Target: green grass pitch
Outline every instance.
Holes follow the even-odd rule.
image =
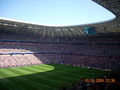
[[[28,66],[18,67],[4,68],[0,68],[0,90],[59,90],[65,82],[66,83],[73,83],[77,82],[81,78],[90,78],[99,77],[105,74],[105,73],[109,73],[107,71],[103,71],[94,69],[90,69],[77,67],[76,66],[74,67],[69,65],[51,64],[44,64],[42,65],[38,65]]]

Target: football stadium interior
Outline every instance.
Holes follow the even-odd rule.
[[[108,22],[93,24],[86,25],[68,26],[48,26],[14,21],[5,19],[0,19],[0,89],[3,90],[112,90],[109,88],[114,88],[120,86],[120,82],[119,84],[116,79],[116,82],[103,85],[106,89],[101,88],[96,86],[92,84],[86,84],[82,85],[82,82],[78,82],[83,79],[83,81],[88,78],[97,78],[103,77],[107,72],[107,74],[113,71],[120,71],[120,0],[92,0],[99,4],[107,9],[116,15],[116,18],[113,20]],[[115,90],[119,89],[114,89]]]

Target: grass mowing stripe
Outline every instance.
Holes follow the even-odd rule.
[[[5,70],[0,73],[4,73],[4,74],[5,75],[0,78],[12,77],[18,75],[20,75],[16,73],[16,74],[11,71],[13,70],[7,69],[3,69]],[[1,74],[0,75],[1,77]]]
[[[26,90],[24,88],[13,82],[7,79],[1,79],[0,82],[5,88],[6,86],[6,88],[0,90],[6,90],[4,89],[8,90],[11,90],[12,87],[12,90]],[[0,86],[0,88],[1,88],[1,87]]]
[[[39,77],[42,81],[44,78],[45,82],[46,80],[49,81],[53,82],[54,81],[56,84],[57,82],[56,83],[55,78],[53,78],[54,80],[51,80],[51,79],[48,74],[45,78],[44,76],[46,75],[43,75],[43,77],[40,75],[35,75],[37,74],[33,75],[32,74],[32,78],[39,79]],[[33,68],[32,70],[29,68],[24,68],[24,69],[34,72]],[[66,79],[69,78],[71,79],[73,77],[67,77],[69,76],[65,77]],[[60,81],[59,79],[59,81],[56,79],[59,83]],[[57,74],[54,75],[54,72],[52,76],[55,75],[54,76]],[[61,77],[63,77],[62,74]],[[27,78],[27,77],[26,76],[26,78]],[[42,77],[42,78],[41,79],[41,77]],[[74,80],[75,80],[75,79],[74,78]]]
[[[50,69],[49,67],[42,67],[36,66],[33,68],[37,68],[47,70],[53,70],[55,68]]]
[[[71,81],[76,80],[71,78],[73,77],[66,77],[62,76],[61,75],[60,80],[63,78],[67,79],[65,80],[70,80]],[[57,74],[53,73],[51,73],[53,77],[54,76],[55,77]],[[24,69],[28,70],[33,72],[33,70],[28,69],[24,68]],[[45,78],[48,76],[50,78],[48,74]],[[34,73],[33,76],[31,77],[34,77]],[[40,75],[39,79],[41,77]],[[56,78],[53,78],[53,80],[54,79]],[[49,78],[48,80],[50,80]],[[20,73],[20,70],[19,71]],[[35,73],[35,75],[36,75],[36,74]],[[58,80],[58,77],[57,78]],[[22,68],[22,69],[23,69],[23,68]]]
[[[80,76],[78,73],[77,75],[78,71],[74,72],[77,74],[74,74],[74,73],[70,71],[68,73],[68,69],[66,72],[63,68],[63,70],[60,69],[58,70],[54,70],[55,74],[57,72],[58,74],[58,71],[61,73],[65,73],[71,75],[69,76],[79,78]],[[31,67],[24,67],[26,68],[34,70],[40,70],[44,68],[39,67],[41,68]],[[75,69],[71,70],[74,71],[74,70]],[[52,72],[53,72],[53,71],[52,70]],[[80,73],[81,73],[81,72],[80,71]]]
[[[80,75],[82,75],[81,73]],[[55,71],[55,73],[56,73],[56,72]]]
[[[5,77],[9,77],[10,75],[9,74],[5,74],[5,72],[7,71],[4,70],[0,71],[0,79]]]
[[[22,68],[24,67],[20,68],[15,68],[17,69],[21,69],[24,70]],[[25,73],[28,72],[28,70],[26,71],[25,72]],[[30,75],[31,73],[31,71],[29,71]],[[62,73],[64,71],[63,69]],[[24,68],[26,68],[25,66]],[[56,73],[55,71],[54,73]],[[85,74],[84,72],[83,74]],[[75,75],[74,73],[73,75]],[[81,73],[80,75],[82,75]],[[58,71],[57,72],[58,74]],[[66,71],[65,70],[65,72],[66,72]],[[32,73],[33,73],[33,72],[32,71]],[[27,74],[28,74],[29,73],[27,73]],[[65,75],[65,74],[64,73],[64,75]],[[71,75],[72,75],[72,74],[71,73]],[[93,74],[93,76],[94,76],[94,75]]]
[[[27,80],[29,83],[31,80],[28,79],[24,79],[24,80]],[[14,77],[16,79],[20,78],[21,80],[22,78],[19,77]],[[41,85],[41,86],[47,86],[43,84],[41,85],[41,83],[39,85]],[[33,82],[36,83],[36,82],[34,82],[34,80],[32,80],[32,84]],[[11,73],[16,73],[16,72],[11,72]],[[20,70],[18,72],[20,73]],[[11,80],[13,80],[12,78]],[[50,86],[49,88],[51,88]],[[29,85],[28,85],[29,88]],[[19,81],[21,81],[19,80]],[[21,73],[22,73],[22,72]],[[24,82],[25,82],[25,81]],[[37,82],[38,83],[38,82]],[[36,84],[35,85],[36,85]],[[48,86],[47,87],[48,87]],[[34,87],[35,88],[35,87]],[[37,88],[37,87],[36,87]],[[54,88],[53,88],[54,89]]]
[[[71,82],[72,80],[72,82],[76,79],[72,79],[72,77],[68,77],[60,76],[62,77],[57,77],[57,79],[60,78],[58,79],[63,80]],[[55,77],[59,74],[51,73],[53,77],[54,74],[54,78],[53,79],[55,79]],[[27,71],[23,69],[25,68],[20,69],[23,71],[23,70],[25,71]],[[20,72],[20,70],[18,71]],[[17,69],[18,69],[18,68],[17,67]]]
[[[29,71],[29,72],[34,72],[31,70],[30,69],[25,70],[26,68],[22,68],[21,70],[17,71],[18,73],[20,73],[20,74],[23,73],[23,69],[26,71]],[[44,81],[42,83],[47,84],[47,85],[52,84],[53,85],[53,83],[48,83],[48,80],[47,81],[42,79],[42,78],[41,81]],[[31,79],[31,81],[35,81],[34,77],[29,78],[29,75],[28,74],[26,78],[29,80]],[[14,73],[17,73],[13,70]],[[23,77],[25,77],[24,75]],[[22,72],[21,71],[22,70]],[[39,80],[39,79],[37,78]],[[21,73],[20,72],[21,72]]]
[[[22,68],[16,68],[15,72],[16,71],[17,74],[19,70],[21,70],[21,69],[24,70],[25,74],[23,74],[24,76],[25,74],[33,74],[34,72],[28,71],[28,70],[26,71],[24,69],[28,67],[24,67],[24,68],[22,67]],[[60,73],[64,72],[64,73],[66,73],[66,71],[63,70],[61,71],[61,70],[56,70],[55,74],[56,72],[59,73],[58,71],[60,71]],[[88,72],[86,73],[85,71],[84,72],[80,72],[80,75],[81,75],[81,73],[83,74],[88,74],[88,73],[91,74]],[[72,76],[72,75],[75,75],[76,76],[76,74],[72,74],[73,73],[67,72],[68,73]],[[7,68],[13,71],[12,68]],[[38,71],[44,71],[42,70],[43,68]],[[93,76],[94,76],[94,73],[92,72]],[[45,69],[44,69],[45,70]],[[17,71],[16,70],[17,70]],[[55,71],[55,70],[54,70]],[[77,72],[76,72],[77,73]],[[21,75],[22,75],[22,74]],[[78,75],[78,74],[77,75]]]
[[[31,81],[33,81],[37,83],[40,83],[40,84],[46,85],[50,87],[57,88],[60,86],[60,83],[57,83],[56,81],[53,81],[49,79],[49,80],[44,78],[40,78],[41,77],[38,78],[34,76],[31,77],[31,76],[24,76],[24,78],[25,78]],[[54,83],[56,83],[54,84]],[[55,85],[55,84],[57,84]]]
[[[7,89],[6,84],[4,85],[1,81],[0,83],[0,90],[8,90],[8,87]]]
[[[41,90],[40,88],[48,88],[49,90],[56,90],[56,89],[47,85],[45,85],[41,83],[35,82],[35,81],[31,81],[32,80],[26,79],[26,78],[20,77],[18,76],[19,77],[9,78],[9,80],[14,81],[15,83],[20,84],[23,87],[27,88],[28,90],[33,90],[34,89],[34,90]],[[32,88],[32,89],[31,88]],[[43,89],[44,90],[44,89]],[[46,89],[45,90],[46,90]]]
[[[14,81],[10,80],[10,78],[7,79],[1,79],[1,81],[0,82],[3,82],[4,80],[7,81],[7,82],[4,82],[10,84],[10,86],[9,85],[7,86],[10,89],[11,87],[15,87],[16,89],[15,90],[17,90],[18,89],[19,90],[20,89],[20,86],[19,86],[20,84],[13,85]],[[16,72],[14,70],[11,70],[11,69],[6,69],[6,71],[4,72],[6,75],[16,75]],[[17,72],[18,73],[19,71]],[[8,81],[10,81],[8,82]],[[19,73],[20,74],[20,73]],[[3,84],[4,84],[4,83]],[[7,84],[6,84],[7,85]],[[17,86],[17,87],[16,87]],[[14,88],[13,89],[14,89]],[[21,90],[22,90],[22,89]]]
[[[23,69],[19,68],[20,69],[16,68],[15,73],[15,75],[17,70],[17,74],[18,73],[21,75],[23,75],[24,71],[26,74],[26,70],[25,70],[22,68]],[[8,73],[9,72],[12,70],[12,72],[11,72],[13,77],[13,74],[15,76],[13,72],[15,71],[10,68],[9,69],[9,70],[10,71],[7,71],[8,69],[6,71],[4,71]],[[22,73],[20,73],[18,72],[22,71]],[[8,74],[11,75],[10,73]],[[29,72],[31,72],[30,70]]]
[[[32,81],[35,81],[37,79],[38,82],[39,79],[44,82],[41,83],[49,85],[49,84],[53,84],[51,83],[49,83],[48,80],[46,80],[43,78],[38,77],[40,78],[33,77],[35,76],[30,77],[30,75],[24,75],[26,76],[22,76]],[[27,71],[27,70],[33,72],[35,71],[25,68],[21,68],[24,69]],[[20,70],[17,72],[21,72],[22,73]],[[50,79],[49,80],[50,82]],[[40,81],[39,80],[39,82],[40,82]]]
[[[57,73],[59,73],[60,72],[61,75],[62,73],[65,74],[65,73],[68,73],[68,70],[65,71],[60,69],[60,70],[56,70]],[[77,74],[73,74],[73,72],[69,72],[71,75],[74,75],[79,77]],[[36,69],[40,68],[39,69],[46,69],[46,68],[43,68],[43,67],[41,68],[41,67],[38,67]],[[34,67],[35,68],[35,67]],[[54,70],[55,71],[55,70]]]
[[[54,73],[60,74],[58,74],[64,76],[67,75],[67,77],[69,77],[68,75],[71,74],[70,76],[70,78],[76,74],[73,74],[69,72],[67,72],[63,70],[57,70]],[[29,71],[35,72],[35,70],[33,70],[33,68],[30,69],[30,68],[23,68]],[[52,73],[53,73],[53,72]]]
[[[69,79],[72,81],[72,80],[75,80],[76,79],[76,77],[69,76],[69,74],[67,74],[66,72],[62,72],[62,71],[61,72],[58,71],[58,72],[49,72],[49,74],[51,73],[53,75],[55,76],[55,75],[61,75],[61,77],[67,79],[68,81]],[[30,70],[30,69],[27,69],[27,70]],[[33,70],[31,70],[32,72]],[[25,68],[26,69],[26,68]],[[47,72],[46,72],[47,73]]]
[[[100,72],[105,73],[106,73],[106,71],[96,70],[98,69],[93,69],[83,68],[75,66],[75,67],[68,65],[64,66],[66,65],[61,65],[63,66],[59,68],[57,67],[57,70],[62,69],[65,71],[66,70],[67,71],[71,71],[71,73],[76,73],[76,75],[79,74],[81,74],[82,71],[84,73],[91,73],[89,72],[93,73],[93,71],[98,73],[102,73]],[[54,64],[54,66],[56,66],[59,64]],[[81,72],[79,72],[77,71],[80,70]],[[36,66],[39,68],[42,68],[40,67]],[[51,65],[53,64],[48,64]],[[67,68],[70,67],[72,68]],[[74,68],[74,69],[73,70],[73,68]],[[87,72],[85,72],[85,71],[86,71]]]
[[[61,82],[60,80],[54,80],[54,78],[50,78],[49,75],[46,76],[42,74],[40,74],[36,73],[38,74],[33,74],[32,77],[40,78],[44,78],[46,80],[56,81]],[[30,68],[24,68],[24,69],[32,71],[32,72],[37,71],[39,71],[37,69],[29,67]]]
[[[104,72],[108,72],[110,71],[105,71],[94,69],[85,68],[81,67],[68,65],[62,64],[61,63],[61,67],[58,67],[59,64],[49,64],[52,65],[55,67],[57,67],[57,69],[64,69],[65,71],[65,69],[69,70],[73,70],[73,68],[76,70],[87,71],[91,71],[102,72],[100,71]]]
[[[10,78],[7,78],[9,81],[14,83],[21,86],[17,86],[19,87],[23,87],[28,90],[43,90],[41,89],[46,90],[55,90],[57,88],[61,87],[63,83],[74,83],[74,82],[79,80],[81,77],[84,78],[91,78],[99,76],[104,74],[107,72],[103,71],[94,69],[89,69],[77,67],[75,67],[68,65],[51,64],[45,65],[47,64],[42,64],[44,65],[36,65],[20,67],[10,68],[4,68],[0,69],[0,72],[3,72],[1,73],[0,74],[0,78],[10,77]],[[2,85],[2,87],[0,89],[5,87],[3,83],[2,82],[4,81],[0,81],[0,85]],[[11,86],[15,85],[13,84],[8,87],[9,89],[10,87]],[[12,77],[10,76],[14,76],[16,77]],[[8,83],[7,80],[6,83]],[[18,75],[23,75],[21,76]],[[3,80],[2,78],[1,80]]]
[[[43,68],[39,67],[41,68],[29,67],[24,67],[24,69],[28,69],[32,70],[30,69],[37,70],[33,72],[44,72],[54,70],[53,68],[49,68],[45,69],[47,68]]]
[[[16,70],[14,69],[9,68],[4,70],[4,74],[6,74],[6,75],[2,77],[4,78],[16,76],[25,75],[30,73],[31,72],[27,73],[28,72],[23,73],[19,73],[19,71],[16,67]]]
[[[55,71],[54,69],[54,72],[57,73],[59,74],[59,71],[60,71],[62,75],[63,71],[65,76],[65,73],[69,73],[71,76],[80,77],[80,75],[87,74],[89,74],[91,78],[91,76],[95,77],[94,76],[98,77],[96,76],[100,76],[102,75],[98,74],[97,75],[92,72],[87,72],[83,71],[83,70],[78,73],[78,71],[74,72],[77,74],[75,74],[72,72],[64,71],[64,68],[62,71],[60,70],[56,70],[56,72]],[[102,71],[99,71],[100,74]],[[39,70],[41,68],[40,66]],[[80,69],[79,68],[79,70],[80,70]]]
[[[49,64],[49,65],[57,66],[57,71],[58,69],[63,69],[69,71],[70,70],[70,71],[73,71],[73,73],[79,70],[88,72],[89,71],[89,72],[93,72],[93,71],[102,73],[101,72],[106,72],[106,71],[96,70],[96,69],[87,69],[87,68],[81,68],[81,67],[77,67],[76,65],[75,67],[69,65],[61,65],[61,67],[58,68],[58,66],[59,64],[54,64],[54,65],[53,64]],[[33,68],[37,67],[40,68],[40,69],[43,68],[42,66],[47,66],[45,64],[39,67],[39,65],[38,65]],[[75,69],[73,70],[73,68]],[[48,66],[48,65],[47,65]],[[70,68],[69,68],[70,67]],[[45,69],[45,68],[44,69]]]
[[[50,65],[44,64],[40,65],[36,65],[33,67],[40,67],[48,69],[53,68],[53,66],[49,64]]]
[[[47,68],[48,69],[44,68],[42,68],[38,71],[36,72],[44,72],[52,70],[53,69]],[[18,68],[16,69],[24,70],[26,68],[30,68],[28,66],[26,67]],[[28,69],[27,72],[29,72]],[[34,67],[33,66],[33,68],[34,68]]]

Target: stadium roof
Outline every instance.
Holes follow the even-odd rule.
[[[69,26],[47,26],[35,24],[22,22],[21,21],[17,22],[13,20],[1,19],[0,20],[0,30],[4,32],[9,32],[24,33],[29,34],[31,33],[32,35],[35,34],[46,36],[52,36],[53,34],[53,38],[55,36],[65,36],[63,35],[70,36],[81,36],[83,35],[84,37],[84,33],[82,31],[84,27],[95,27],[97,30],[97,34],[95,35],[110,34],[114,34],[118,35],[120,32],[120,16],[119,18],[120,14],[120,0],[92,0],[109,10],[116,15],[116,19],[108,22],[94,24],[86,25]]]

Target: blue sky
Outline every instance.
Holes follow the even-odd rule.
[[[0,17],[9,18],[7,19],[12,19],[29,22],[38,23],[44,25],[60,26],[77,25],[93,23],[96,23],[110,20],[115,18],[115,15],[113,14],[109,11],[97,4],[91,0],[0,0]]]

